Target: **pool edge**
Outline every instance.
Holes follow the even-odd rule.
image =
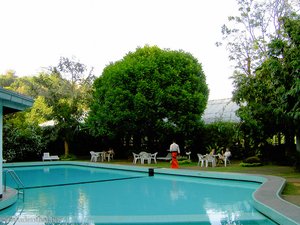
[[[12,188],[8,187],[6,187],[6,191],[3,192],[3,195],[1,199],[0,200],[0,211],[14,204],[18,199],[18,191]]]
[[[267,216],[276,222],[280,224],[289,225],[300,225],[300,207],[289,202],[283,199],[282,199],[280,195],[285,185],[286,181],[284,178],[275,176],[263,175],[259,175],[266,178],[266,181],[262,184],[260,188],[256,190],[253,194],[254,203],[254,207],[259,211]]]
[[[261,183],[261,185],[253,194],[254,206],[257,210],[277,223],[287,225],[300,225],[300,207],[289,202],[281,198],[280,195],[284,187],[286,180],[280,177],[264,175],[222,172],[215,172],[180,169],[176,170],[167,168],[154,168],[155,173],[178,175],[185,176],[192,176],[219,179],[240,180]],[[104,168],[128,170],[131,171],[148,172],[149,169],[154,167],[140,167],[132,165],[109,164],[103,163],[97,163],[77,161],[54,161],[52,162],[8,163],[4,166],[14,167],[21,166],[58,165],[73,165],[90,166]]]

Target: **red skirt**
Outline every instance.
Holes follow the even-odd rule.
[[[171,168],[178,169],[179,168],[179,164],[177,160],[177,152],[172,152],[172,157]]]

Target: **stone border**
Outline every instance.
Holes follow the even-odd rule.
[[[14,204],[18,199],[18,191],[12,188],[8,187],[6,187],[6,191],[2,193],[4,194],[3,195],[1,199],[0,200],[0,210],[4,209]]]
[[[261,187],[253,194],[254,202],[254,207],[259,211],[280,224],[289,225],[300,225],[300,207],[289,202],[281,198],[280,195],[284,187],[286,182],[284,178],[273,176],[267,176],[263,176],[268,180],[263,183]]]

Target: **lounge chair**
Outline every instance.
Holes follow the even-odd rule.
[[[163,157],[158,157],[155,159],[159,160],[163,160],[168,161],[172,159],[172,157],[171,153],[168,153],[167,156]]]
[[[49,160],[50,161],[55,160],[59,160],[59,157],[56,155],[52,155],[51,157],[49,152],[46,152],[44,153],[43,154],[42,160],[44,161]]]

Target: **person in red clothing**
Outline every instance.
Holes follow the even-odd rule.
[[[177,155],[180,154],[180,149],[178,144],[176,144],[175,139],[172,144],[170,146],[170,151],[172,155],[171,169],[172,168],[176,169],[179,168],[179,164],[177,160]]]

